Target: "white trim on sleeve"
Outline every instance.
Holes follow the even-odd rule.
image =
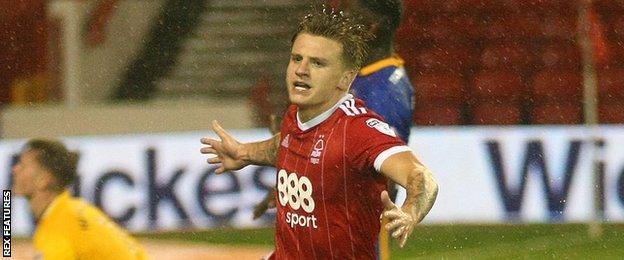
[[[377,172],[380,172],[381,168],[382,165],[385,160],[391,156],[398,153],[407,151],[411,151],[413,150],[409,147],[404,145],[400,146],[395,146],[388,149],[380,153],[376,158],[374,162],[374,167]]]

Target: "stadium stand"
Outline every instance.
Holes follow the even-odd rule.
[[[476,75],[474,79],[474,85],[472,92],[474,98],[473,115],[473,123],[478,124],[491,124],[502,125],[519,124],[521,121],[521,103],[525,87],[521,76],[516,72],[512,70],[483,70]]]
[[[462,124],[579,124],[583,122],[582,60],[578,37],[578,7],[575,1],[553,0],[510,1],[492,0],[474,0],[428,1],[406,1],[405,21],[397,36],[397,50],[405,59],[416,89],[416,123],[427,125]],[[621,72],[613,68],[624,68],[624,19],[621,15],[624,11],[624,2],[613,0],[594,0],[599,24],[603,23],[608,57],[606,61],[597,60],[600,90],[600,123],[624,123],[622,115],[624,97],[614,94],[622,92]],[[468,86],[463,90],[468,99],[450,102],[444,93],[442,100],[432,98],[431,89],[445,93],[458,86]],[[435,88],[427,88],[429,81],[435,81]],[[435,119],[449,116],[457,120]],[[427,116],[423,113],[442,114]],[[439,108],[427,111],[438,104]],[[461,108],[457,111],[448,107]],[[435,73],[435,80],[430,77]]]
[[[532,84],[532,118],[534,123],[541,124],[578,124],[582,122],[582,105],[581,101],[582,95],[582,88],[580,75],[574,71],[558,70],[545,70],[537,73],[533,79]]]
[[[463,83],[463,78],[458,74],[449,74],[432,72],[430,73],[418,74],[413,80],[413,85],[416,90],[416,99],[422,101],[416,104],[414,117],[415,123],[423,125],[436,124],[460,124],[462,119],[462,110],[463,106],[462,101],[466,94],[466,89]]]
[[[583,122],[582,55],[578,37],[579,12],[575,1],[561,0],[537,0],[519,1],[497,0],[452,0],[446,1],[414,0],[405,2],[404,22],[397,32],[396,49],[406,62],[406,68],[416,88],[415,123],[423,125],[497,124],[579,124]],[[280,78],[285,64],[278,62],[285,53],[275,51],[287,46],[291,25],[283,21],[283,13],[297,12],[305,8],[303,1],[277,0],[254,3],[238,1],[213,1],[202,7],[187,35],[179,39],[179,47],[166,62],[172,67],[152,66],[163,70],[158,77],[149,80],[156,92],[152,97],[159,99],[193,96],[223,97],[234,96],[239,98],[254,97],[253,89],[267,79]],[[59,33],[53,22],[42,20],[41,10],[27,16],[24,8],[43,10],[42,0],[21,1],[12,16],[6,16],[0,31],[1,42],[0,59],[6,64],[14,63],[14,67],[0,67],[0,103],[34,101],[58,101],[62,92],[55,88],[59,83],[56,53],[45,48],[46,35]],[[622,71],[624,64],[624,2],[617,0],[594,0],[597,27],[604,36],[604,58],[597,59],[600,123],[624,123]],[[101,41],[104,33],[101,16],[109,18],[116,1],[110,0],[101,8],[95,8],[95,15],[87,26],[87,43]],[[266,91],[273,100],[284,99],[274,94],[280,84],[271,84]],[[32,22],[15,27],[10,25],[25,19]],[[150,74],[141,63],[135,70]],[[158,33],[158,23],[154,23],[152,30]],[[32,95],[32,89],[40,94],[46,91],[45,95]],[[29,53],[22,51],[29,48],[37,51]],[[7,48],[12,44],[18,48]],[[174,0],[165,2],[175,4]]]

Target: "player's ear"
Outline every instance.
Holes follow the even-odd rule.
[[[358,71],[355,69],[350,69],[346,71],[345,71],[342,76],[338,85],[338,87],[340,90],[347,91],[350,87],[352,83],[357,75]]]
[[[46,171],[41,171],[37,176],[34,180],[32,184],[35,188],[37,190],[47,190],[50,185],[50,180],[49,173],[45,172]]]

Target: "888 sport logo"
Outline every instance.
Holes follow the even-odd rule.
[[[311,181],[305,176],[298,177],[296,173],[288,173],[283,169],[278,172],[278,179],[277,183],[278,197],[280,205],[284,207],[288,205],[291,209],[296,210],[302,209],[307,213],[312,213],[315,208],[315,203],[312,197],[313,191],[313,187]],[[286,222],[292,227],[297,226],[307,227],[311,226],[317,228],[315,215],[301,215],[291,212],[286,212]]]

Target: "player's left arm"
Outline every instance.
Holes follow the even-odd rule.
[[[399,239],[401,248],[405,245],[407,239],[412,232],[414,227],[425,217],[432,207],[437,196],[438,186],[430,170],[421,163],[411,151],[407,151],[394,154],[386,159],[382,164],[380,168],[380,172],[406,189],[407,195],[403,207],[399,208],[390,200],[386,191],[382,192],[381,197],[384,207],[382,217],[388,218],[388,223],[384,227],[391,232],[393,237]]]

